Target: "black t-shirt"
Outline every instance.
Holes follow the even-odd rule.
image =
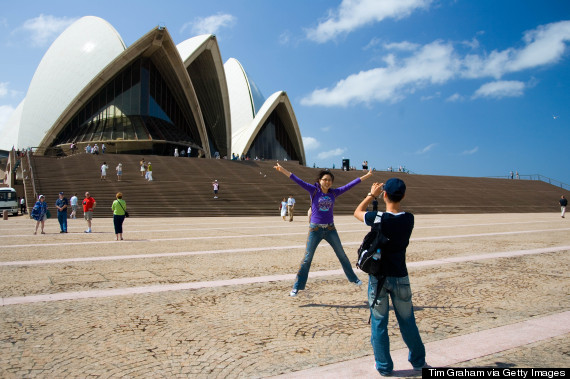
[[[567,206],[567,200],[565,197],[564,199],[560,199],[560,201],[559,201],[562,207],[563,205],[564,207]]]
[[[383,234],[390,240],[387,246],[382,249],[382,267],[381,274],[386,276],[403,277],[408,275],[405,259],[405,254],[414,225],[414,217],[412,213],[403,212],[395,214],[388,212],[366,212],[364,220],[367,225],[371,226],[375,223],[381,222],[381,229]]]

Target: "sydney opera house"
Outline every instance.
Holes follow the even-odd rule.
[[[36,154],[56,155],[67,154],[71,143],[75,143],[80,151],[88,144],[105,143],[109,152],[171,155],[175,148],[187,150],[191,146],[192,155],[207,157],[236,155],[280,160],[287,159],[306,164],[304,148],[298,124],[290,101],[285,91],[278,91],[265,99],[237,59],[230,58],[223,63],[215,35],[200,35],[175,45],[166,27],[156,27],[127,48],[115,28],[103,19],[89,16],[80,19],[67,28],[52,44],[42,59],[33,77],[26,96],[0,131],[0,150],[32,147]]]

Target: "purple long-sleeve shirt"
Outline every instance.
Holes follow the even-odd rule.
[[[333,213],[334,204],[336,198],[353,187],[361,182],[361,178],[357,178],[349,183],[341,187],[333,189],[334,188],[329,189],[328,193],[323,193],[319,185],[315,184],[310,184],[302,180],[293,174],[289,177],[309,193],[311,197],[311,206],[312,212],[310,222],[317,224],[331,224],[334,222]]]

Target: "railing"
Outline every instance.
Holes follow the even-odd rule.
[[[37,196],[38,195],[36,189],[35,183],[35,179],[32,166],[31,157],[31,151],[27,151],[27,154],[26,152],[28,167],[29,179],[32,185],[34,204],[35,202],[35,196]],[[24,184],[26,183],[25,176],[24,174]],[[26,204],[29,204],[28,199],[26,199]]]
[[[570,185],[566,183],[551,178],[540,174],[533,174],[529,175],[519,175],[511,177],[510,175],[500,176],[493,176],[488,178],[492,178],[511,179],[516,180],[535,180],[542,181],[547,183],[561,188],[566,190],[570,190]]]

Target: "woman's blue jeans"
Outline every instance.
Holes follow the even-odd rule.
[[[387,328],[388,324],[389,306],[388,295],[389,293],[403,339],[409,350],[408,360],[415,369],[424,366],[425,362],[425,348],[420,336],[416,323],[413,310],[412,299],[412,293],[408,276],[402,277],[386,277],[386,279],[375,304],[372,304],[376,294],[378,280],[374,275],[369,275],[368,299],[371,313],[371,341],[374,353],[376,365],[376,369],[383,374],[393,371],[393,362],[390,355],[390,350],[389,337]]]
[[[330,244],[342,266],[346,276],[350,282],[358,282],[358,278],[355,273],[348,258],[345,253],[336,229],[334,224],[328,224],[325,228],[317,224],[310,223],[309,232],[307,240],[305,255],[300,266],[293,289],[300,290],[304,290],[307,280],[310,268],[315,251],[320,242],[324,239]]]

